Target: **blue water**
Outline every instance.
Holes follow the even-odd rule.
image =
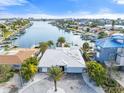
[[[82,41],[83,42],[80,38],[80,36],[74,35],[72,35],[74,34],[70,32],[70,33],[64,31],[57,28],[58,27],[53,26],[50,24],[47,23],[49,22],[38,21],[34,21],[32,26],[30,28],[26,29],[26,33],[18,38],[18,39],[13,42],[15,44],[19,45],[19,47],[25,48],[29,48],[33,46],[34,45],[38,44],[40,42],[44,41],[53,40],[55,44],[56,42],[58,38],[58,37],[62,36],[65,37],[66,41],[70,43],[81,45],[82,45]]]

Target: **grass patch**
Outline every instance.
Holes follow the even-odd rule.
[[[69,30],[76,31],[78,29],[72,28],[66,28]]]
[[[13,33],[14,32],[8,31],[6,32],[4,32],[4,39],[6,39],[10,37]]]

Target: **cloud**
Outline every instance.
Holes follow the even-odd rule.
[[[28,3],[28,1],[26,0],[0,0],[0,7],[3,7],[16,5],[22,5],[26,3]]]
[[[124,5],[124,0],[115,0],[113,1],[117,4]]]
[[[88,11],[76,11],[78,12],[70,11],[66,11],[68,12],[62,15],[52,15],[41,12],[37,12],[33,13],[32,12],[24,14],[15,14],[9,13],[2,11],[4,12],[0,12],[1,18],[6,18],[19,17],[26,18],[30,17],[39,18],[89,18],[87,19],[93,18],[97,19],[102,18],[115,19],[120,18],[124,19],[124,13],[117,13],[111,12],[113,11],[108,8],[103,8],[101,9],[97,12],[96,13],[92,13]]]
[[[87,19],[93,18],[97,19],[102,18],[115,19],[120,18],[124,19],[124,12],[123,14],[117,13],[103,13],[105,14],[101,13],[96,13],[92,14],[94,13],[84,12],[78,12],[78,13],[63,15],[59,16],[61,15],[51,15],[43,13],[39,13],[33,14],[34,13],[24,14],[20,14],[22,15],[18,14],[4,13],[0,13],[1,17],[0,15],[1,18],[6,18],[19,17],[26,18],[30,17],[39,18],[59,18],[57,19],[62,18],[89,18]]]
[[[98,13],[104,14],[108,13],[112,13],[112,10],[108,8],[104,8],[100,9]]]

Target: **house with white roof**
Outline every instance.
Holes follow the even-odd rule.
[[[86,68],[86,66],[84,60],[82,57],[81,53],[80,53],[79,49],[71,48],[56,48],[54,49],[47,49],[45,53],[44,54],[41,59],[38,68],[39,66],[39,72],[48,72],[49,68],[53,66],[60,66],[58,67],[62,68],[63,71],[67,73],[81,73],[84,71],[82,70]]]

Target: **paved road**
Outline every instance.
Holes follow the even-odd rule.
[[[80,75],[82,74],[66,74],[68,75],[63,75],[65,76],[61,79],[63,80],[58,81],[57,85],[59,85],[57,86],[65,90],[66,93],[96,93],[94,92],[93,91],[93,90],[87,86],[83,80],[82,76]],[[39,75],[38,74],[35,78],[35,79],[38,78],[36,79],[40,78],[41,80],[39,82],[35,83],[29,87],[24,90],[23,93],[47,93],[48,89],[52,88],[53,86],[54,88],[54,84],[53,82],[47,75],[43,74]]]

